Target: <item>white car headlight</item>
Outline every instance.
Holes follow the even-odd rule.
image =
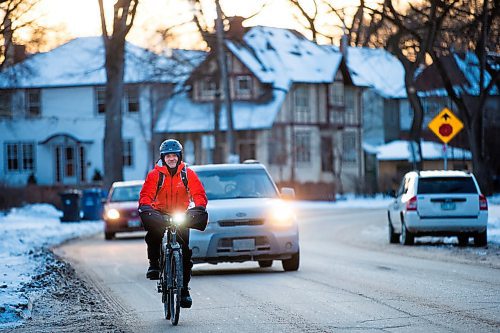
[[[120,218],[120,214],[118,210],[116,209],[109,209],[108,211],[107,209],[106,215],[108,219],[112,219],[112,220]]]
[[[284,203],[280,203],[275,205],[272,210],[270,215],[270,219],[273,225],[278,226],[288,226],[286,227],[293,225],[295,220],[295,215],[293,211],[290,206]]]

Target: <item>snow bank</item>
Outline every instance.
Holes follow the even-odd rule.
[[[62,213],[49,204],[36,204],[20,208],[15,208],[5,215],[0,217],[0,328],[12,326],[22,317],[29,316],[30,304],[29,296],[22,291],[23,286],[31,281],[34,276],[41,273],[44,268],[42,264],[43,260],[36,255],[38,250],[59,244],[69,239],[94,234],[103,230],[103,221],[72,223],[61,223],[59,219]]]

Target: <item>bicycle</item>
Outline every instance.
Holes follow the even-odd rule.
[[[179,213],[172,216],[167,214],[161,214],[167,225],[162,241],[161,247],[160,268],[160,278],[157,284],[158,292],[162,294],[162,302],[164,305],[165,320],[171,320],[172,325],[177,325],[179,320],[181,297],[181,290],[183,286],[183,269],[182,250],[180,245],[177,241],[177,227],[181,225],[185,222],[186,217],[184,213]]]

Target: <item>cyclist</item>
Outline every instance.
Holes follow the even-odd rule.
[[[139,212],[144,227],[147,232],[145,238],[147,245],[147,253],[149,261],[149,267],[146,274],[147,279],[158,280],[160,271],[160,250],[162,238],[167,227],[160,213],[171,214],[178,211],[184,211],[194,205],[193,209],[204,210],[207,204],[207,197],[203,186],[195,172],[189,168],[182,162],[183,148],[179,141],[173,139],[169,139],[162,142],[160,146],[160,158],[153,170],[149,172],[140,193],[139,204]],[[193,265],[191,260],[192,252],[189,246],[189,229],[180,227],[177,234],[178,240],[182,247],[184,274],[184,283],[181,293],[181,307],[188,308],[193,305],[188,286],[191,276],[191,270]]]

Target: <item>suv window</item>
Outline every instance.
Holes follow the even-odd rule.
[[[430,177],[428,178],[420,178],[418,182],[418,194],[428,194],[451,193],[477,193],[476,187],[472,177]]]
[[[210,171],[197,171],[197,175],[203,184],[206,191],[207,196],[209,200],[216,199],[251,198],[272,198],[279,197],[272,181],[264,170],[245,170],[243,174],[241,170],[212,170]]]

